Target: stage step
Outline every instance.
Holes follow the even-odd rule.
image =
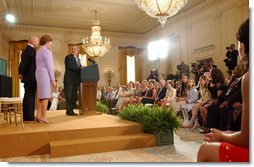
[[[96,128],[78,129],[66,130],[65,129],[64,134],[62,130],[58,131],[50,131],[49,133],[50,141],[68,140],[77,139],[101,137],[111,136],[115,136],[128,135],[132,134],[143,133],[141,124],[131,124],[127,125],[120,126],[102,127]]]
[[[100,137],[81,139],[64,140],[60,141],[53,141],[49,143],[50,147],[50,154],[52,158],[77,155],[95,153],[113,151],[130,149],[148,147],[152,147],[156,145],[156,139],[154,135],[139,133],[137,134],[126,135],[116,136],[112,136]]]

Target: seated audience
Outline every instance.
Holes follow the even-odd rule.
[[[244,74],[242,81],[242,95],[243,99],[242,110],[242,121],[241,130],[237,132],[231,132],[233,133],[225,132],[215,129],[211,129],[211,133],[205,134],[204,141],[206,141],[199,149],[198,155],[197,157],[197,161],[202,162],[249,162],[249,118],[249,80],[250,76],[249,71]],[[239,42],[239,53],[242,58],[240,63],[243,70],[249,69],[249,19],[247,19],[240,27],[237,34],[237,38]]]
[[[210,71],[210,80],[208,84],[208,89],[211,94],[212,99],[206,104],[200,107],[199,110],[203,120],[205,127],[209,127],[218,126],[218,118],[215,117],[215,113],[213,116],[211,112],[209,112],[211,115],[210,117],[209,115],[209,120],[207,114],[208,114],[208,110],[214,110],[215,107],[220,105],[220,103],[222,102],[218,101],[218,97],[225,91],[224,77],[222,71],[216,68],[212,68]],[[210,132],[209,131],[209,129],[211,128],[206,128],[204,129],[204,133]],[[219,111],[214,111],[217,112]]]
[[[192,116],[189,122],[185,125],[182,127],[191,128],[193,129],[191,130],[197,129],[199,127],[198,118],[198,112],[200,107],[205,105],[206,104],[211,100],[211,96],[209,91],[208,88],[208,83],[209,81],[207,77],[203,75],[203,76],[200,77],[199,82],[199,93],[200,97],[192,108]],[[194,126],[193,124],[194,122]]]
[[[133,96],[131,96],[128,104],[137,104],[138,103],[138,99],[141,97],[142,89],[140,85],[140,82],[136,81],[135,83],[135,87]]]

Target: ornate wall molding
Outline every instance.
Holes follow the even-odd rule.
[[[211,44],[212,45],[209,45],[202,47],[194,49],[193,53],[197,53],[206,51],[210,50],[215,49],[215,45]]]
[[[32,32],[55,33],[73,35],[84,35],[91,34],[91,30],[73,29],[64,28],[54,27],[35,26],[24,25],[15,25],[13,26],[4,28],[7,29],[9,28],[12,31],[27,31]],[[139,38],[145,36],[141,34],[122,33],[115,32],[111,32],[103,31],[102,34],[108,35],[112,36],[116,38],[120,38],[124,37],[131,38]]]
[[[44,32],[51,33],[63,33],[73,35],[85,35],[83,34],[90,32],[86,30],[71,29],[61,28],[48,27],[38,26],[21,25],[15,25],[10,27],[10,29],[13,31],[26,31],[37,32],[41,32],[46,33]]]

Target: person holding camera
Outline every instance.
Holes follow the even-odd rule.
[[[182,61],[181,64],[177,65],[178,74],[179,74],[178,78],[180,79],[183,75],[186,75],[188,78],[190,75],[190,73],[189,66]]]
[[[230,71],[234,70],[237,65],[238,50],[235,50],[235,46],[236,45],[232,44],[228,47],[226,47],[227,52],[226,55],[226,57],[228,58],[224,59],[225,64],[228,68],[229,72]]]

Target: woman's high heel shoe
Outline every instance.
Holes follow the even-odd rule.
[[[47,124],[51,123],[51,121],[45,120],[39,120],[42,122]]]
[[[34,122],[42,123],[40,122],[42,121],[38,118],[34,118]]]

